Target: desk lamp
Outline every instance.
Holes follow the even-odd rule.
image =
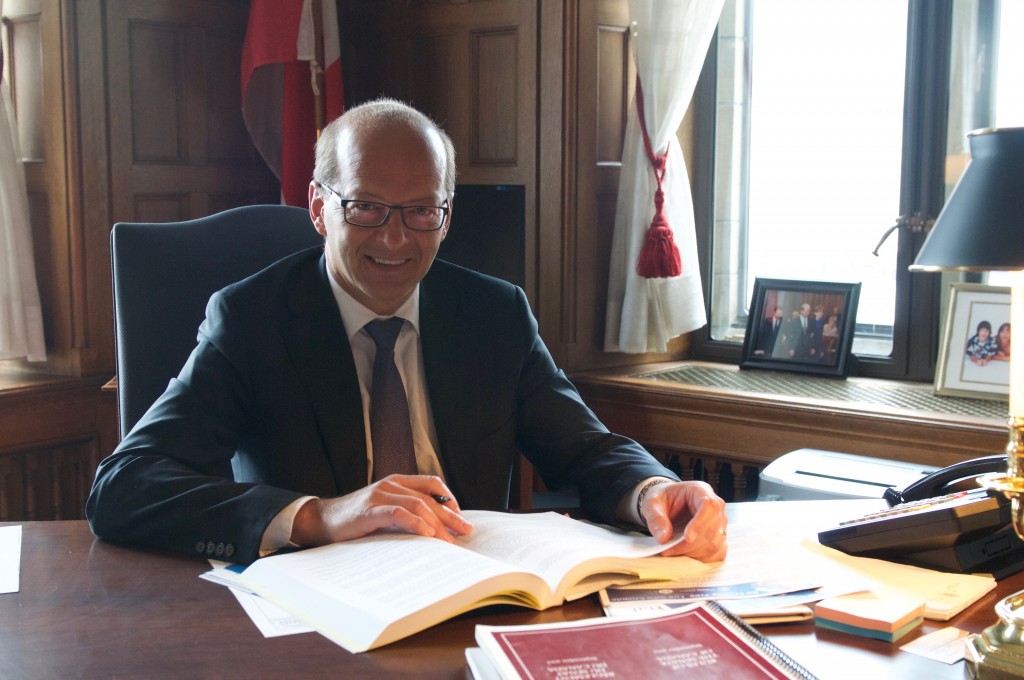
[[[1010,390],[1006,473],[987,476],[981,480],[984,486],[1001,492],[1010,499],[1013,526],[1018,536],[1024,539],[1024,128],[993,128],[971,132],[968,136],[972,158],[933,227],[910,270],[915,271],[982,271],[1003,270],[1011,272],[1011,305]],[[975,678],[1024,677],[1024,590],[1001,600],[995,608],[1000,620],[980,634],[971,636],[967,644],[968,667]]]

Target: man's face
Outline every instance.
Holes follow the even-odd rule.
[[[315,184],[310,184],[310,212],[317,229],[324,236],[328,270],[342,288],[365,306],[380,315],[391,315],[407,300],[429,269],[447,232],[448,222],[438,231],[423,232],[410,230],[404,225],[400,210],[393,209],[386,223],[374,229],[345,223],[343,210],[335,199],[322,197]],[[385,129],[342,131],[338,137],[339,180],[334,189],[343,199],[358,199],[392,205],[442,206],[445,200],[444,185],[445,157],[441,141],[434,133],[426,134],[401,126],[391,126]]]
[[[809,316],[810,312],[810,306],[807,304],[805,304],[801,306],[800,314],[805,317]]]

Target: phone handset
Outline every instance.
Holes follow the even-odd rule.
[[[950,485],[960,480],[986,474],[1006,471],[1007,459],[1005,454],[997,454],[960,462],[934,472],[914,482],[901,491],[891,487],[884,492],[883,497],[891,507],[902,503],[930,498],[948,493]]]

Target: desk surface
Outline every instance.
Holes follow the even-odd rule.
[[[315,633],[264,639],[226,588],[197,578],[210,567],[205,561],[113,545],[94,539],[84,521],[23,523],[20,592],[0,595],[0,678],[110,677],[189,678],[262,677],[405,677],[466,678],[464,648],[472,645],[475,624],[516,624],[570,620],[602,615],[595,597],[543,612],[507,607],[493,607],[469,613],[389,646],[354,656]],[[950,666],[904,652],[889,643],[822,630],[807,622],[760,627],[772,640],[822,679],[848,677],[853,669],[860,678],[964,678],[963,662]],[[929,622],[899,642],[951,625],[977,633],[995,621],[993,608],[997,600],[1024,587],[1024,572],[1000,582],[995,590],[949,623]],[[806,501],[783,504],[803,518],[837,502]],[[753,512],[767,504],[748,503],[731,506],[731,516]]]

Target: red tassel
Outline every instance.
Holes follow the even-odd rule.
[[[667,160],[667,146],[665,154],[655,154],[646,127],[641,82],[637,74],[636,85],[636,102],[638,117],[646,152],[651,163],[657,184],[654,198],[655,212],[652,222],[646,233],[646,238],[636,265],[636,273],[643,278],[665,278],[679,276],[682,271],[680,254],[674,241],[674,237],[663,211],[664,196],[662,184],[666,172]]]
[[[663,278],[679,276],[682,272],[680,255],[671,231],[666,224],[653,223],[646,233],[646,239],[638,260],[636,270],[638,275],[645,278]]]
[[[663,212],[664,193],[659,188],[655,194],[655,201],[656,211],[651,224],[646,233],[645,241],[638,259],[636,269],[638,275],[645,278],[663,278],[679,276],[682,271],[680,254],[674,241],[674,237]]]

